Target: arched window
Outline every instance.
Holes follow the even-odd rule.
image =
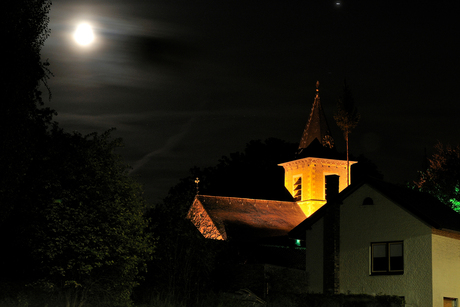
[[[374,205],[373,199],[369,197],[366,197],[363,201],[362,205]]]

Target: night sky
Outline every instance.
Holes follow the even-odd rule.
[[[47,104],[58,112],[56,119],[64,129],[85,134],[95,131],[100,132],[116,127],[115,137],[123,137],[126,147],[119,151],[133,168],[131,173],[143,183],[148,201],[157,203],[179,179],[188,175],[192,166],[214,166],[220,157],[243,149],[248,141],[273,137],[292,142],[299,142],[314,99],[315,83],[319,79],[321,100],[338,149],[344,152],[345,142],[332,117],[345,79],[353,93],[362,120],[350,136],[350,152],[355,155],[362,154],[374,162],[389,182],[400,183],[414,179],[422,164],[425,147],[429,154],[437,141],[456,145],[459,141],[459,80],[460,56],[458,9],[455,1],[410,1],[410,5],[392,1],[278,1],[204,0],[100,1],[60,0],[53,3],[50,15],[51,34],[42,50],[43,59],[49,58],[54,76],[49,82],[53,96]],[[71,37],[79,21],[85,21],[93,25],[96,38],[91,46],[79,47]]]

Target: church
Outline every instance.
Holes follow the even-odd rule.
[[[254,241],[261,241],[286,240],[290,231],[324,205],[329,194],[334,195],[346,188],[351,177],[347,167],[357,162],[352,161],[348,164],[337,152],[334,147],[334,142],[321,103],[319,92],[319,82],[317,82],[315,96],[309,117],[301,138],[295,159],[278,165],[284,168],[284,187],[290,196],[288,201],[202,195],[196,196],[189,210],[187,216],[205,238],[219,240]]]

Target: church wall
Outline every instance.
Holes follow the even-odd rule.
[[[205,238],[209,239],[222,240],[226,240],[226,234],[222,235],[214,224],[206,211],[203,207],[196,198],[188,212],[187,217],[195,226]]]
[[[339,191],[341,191],[347,187],[347,182],[346,178],[347,174],[346,167],[346,161],[329,159],[315,158],[305,158],[281,164],[285,170],[285,186],[292,195],[295,195],[294,189],[296,177],[302,176],[302,200],[298,202],[304,213],[308,217],[326,203],[325,184],[327,174],[328,175],[339,175]],[[356,162],[351,162],[350,165],[351,165]]]

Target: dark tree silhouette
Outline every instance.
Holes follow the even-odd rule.
[[[102,299],[97,305],[108,304],[112,306],[129,303],[131,290],[136,283],[136,278],[150,256],[153,245],[145,231],[147,224],[144,214],[145,206],[139,185],[127,176],[126,167],[113,151],[120,145],[120,139],[112,140],[109,132],[84,136],[77,133],[64,133],[52,119],[54,111],[44,106],[40,89],[50,77],[47,61],[43,62],[40,55],[41,48],[49,34],[48,17],[51,2],[47,0],[7,0],[2,7],[1,21],[4,62],[2,68],[0,87],[2,94],[0,113],[0,237],[3,251],[0,255],[0,288],[12,283],[23,293],[30,293],[38,285],[54,298],[63,298],[67,303],[59,302],[55,304],[70,306],[88,300]],[[15,295],[14,291],[1,291],[0,295]]]
[[[0,107],[0,221],[8,218],[8,213],[11,207],[16,205],[17,187],[23,184],[31,162],[39,149],[48,129],[51,125],[53,111],[43,106],[40,89],[40,85],[45,83],[50,74],[47,68],[48,62],[41,62],[40,51],[42,46],[49,33],[48,24],[48,14],[50,7],[50,1],[44,0],[8,0],[3,5],[0,21],[2,34],[2,49],[3,61],[0,88],[2,95]]]
[[[203,169],[193,169],[194,176],[200,178],[200,194],[275,200],[292,200],[290,195],[284,187],[284,169],[277,165],[284,162],[290,161],[295,159],[296,146],[299,144],[290,143],[274,138],[270,138],[262,142],[259,140],[251,141],[247,144],[245,149],[242,153],[238,152],[222,157],[216,166]]]
[[[16,198],[22,205],[13,207],[7,220],[0,224],[0,233],[4,248],[10,252],[1,254],[2,279],[10,281],[16,279],[24,284],[34,284],[45,289],[56,298],[66,301],[67,306],[104,299],[98,305],[108,304],[110,306],[129,303],[131,291],[136,284],[139,271],[143,270],[153,251],[154,243],[152,236],[146,233],[147,221],[144,215],[146,208],[142,195],[141,187],[128,175],[126,166],[113,151],[122,144],[120,139],[110,139],[110,131],[100,135],[95,133],[85,136],[75,133],[70,134],[54,128],[45,140],[44,146],[47,150],[35,156],[29,167],[25,183],[27,189],[19,190]]]
[[[352,94],[345,81],[343,92],[343,96],[338,99],[338,112],[333,116],[338,126],[343,132],[346,143],[347,161],[347,185],[349,185],[349,177],[350,179],[349,170],[349,135],[353,129],[357,126],[360,118],[360,114],[358,113],[357,109],[354,105],[354,100]]]

